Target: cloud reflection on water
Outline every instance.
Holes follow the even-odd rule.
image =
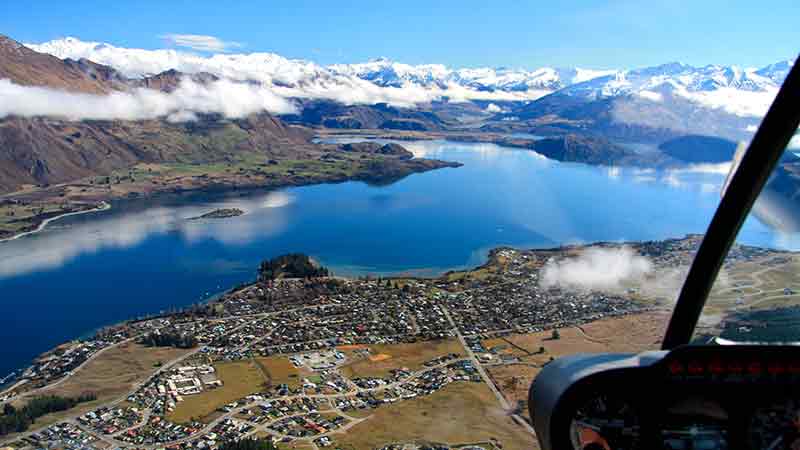
[[[0,244],[0,279],[48,269],[57,269],[80,255],[93,253],[107,249],[124,249],[132,247],[155,235],[176,231],[189,243],[210,239],[231,245],[244,245],[258,238],[278,234],[286,228],[288,221],[285,208],[293,202],[294,198],[285,192],[273,192],[253,198],[240,198],[218,202],[180,206],[158,206],[130,212],[112,210],[99,216],[84,215],[77,221],[69,220],[67,225],[58,221],[52,222],[43,232]],[[241,208],[247,214],[237,217],[222,219],[188,220],[216,208]]]

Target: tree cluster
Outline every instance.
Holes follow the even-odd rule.
[[[315,265],[307,255],[299,253],[293,253],[279,256],[275,258],[262,262],[259,267],[258,273],[259,281],[268,282],[280,278],[310,278],[325,277],[329,275],[328,269]]]
[[[88,393],[72,398],[68,398],[56,396],[49,396],[35,397],[22,408],[16,408],[10,404],[5,404],[0,419],[0,436],[15,432],[24,432],[36,419],[49,413],[68,410],[80,403],[96,400],[96,395],[92,393]]]
[[[196,337],[188,333],[168,332],[151,332],[141,338],[140,343],[149,347],[172,347],[185,349],[192,348],[197,345]]]

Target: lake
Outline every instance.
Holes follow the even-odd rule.
[[[596,167],[551,161],[527,150],[509,149],[493,145],[433,141],[401,143],[418,156],[463,162],[465,166],[412,175],[388,186],[372,186],[358,182],[300,187],[271,192],[200,193],[126,202],[103,212],[68,217],[52,223],[41,233],[0,244],[0,295],[5,312],[0,318],[0,339],[3,343],[0,375],[26,364],[36,355],[64,341],[87,334],[104,325],[201,301],[218,292],[254,278],[259,261],[287,252],[307,252],[341,275],[410,273],[416,275],[430,275],[483,263],[488,250],[494,246],[549,247],[580,242],[665,239],[704,231],[718,202],[725,165],[668,171]],[[750,244],[775,247],[789,247],[791,242],[754,219],[749,219],[739,240]],[[219,207],[239,207],[247,214],[228,219],[185,220]]]

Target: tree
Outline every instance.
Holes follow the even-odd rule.
[[[52,412],[64,411],[70,409],[79,403],[95,400],[96,396],[91,393],[87,393],[74,398],[68,398],[56,396],[48,396],[36,397],[32,399],[24,406],[18,409],[10,405],[4,406],[3,413],[0,417],[0,436],[15,432],[24,432],[37,418]]]
[[[261,263],[259,267],[259,280],[263,282],[268,282],[280,278],[309,278],[326,277],[330,274],[326,268],[314,264],[308,256],[300,253],[282,255]]]
[[[188,333],[171,332],[167,331],[162,333],[157,331],[148,334],[142,337],[139,341],[142,344],[149,347],[172,347],[188,349],[196,346],[197,342],[194,336]]]

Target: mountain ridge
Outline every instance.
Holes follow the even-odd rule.
[[[173,69],[188,73],[204,71],[220,76],[263,81],[267,78],[289,83],[308,82],[310,78],[319,77],[328,80],[341,76],[357,78],[382,87],[402,88],[411,85],[421,87],[447,89],[455,86],[480,92],[531,93],[526,97],[519,96],[515,100],[531,100],[569,87],[603,79],[605,86],[597,91],[612,94],[613,89],[633,85],[647,89],[670,81],[692,92],[729,88],[758,92],[777,88],[791,66],[791,60],[780,61],[761,68],[744,68],[733,65],[708,64],[698,67],[676,62],[634,69],[593,70],[575,67],[569,68],[540,67],[532,70],[482,67],[453,69],[441,64],[405,64],[380,57],[364,63],[319,65],[311,61],[285,58],[275,53],[219,54],[206,57],[165,49],[147,50],[118,47],[104,43],[82,41],[76,38],[64,38],[37,44],[27,44],[33,49],[59,57],[76,59],[85,58],[116,68],[129,77],[143,77]],[[241,64],[237,72],[232,63]],[[583,85],[584,89],[594,85]]]

